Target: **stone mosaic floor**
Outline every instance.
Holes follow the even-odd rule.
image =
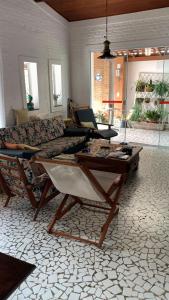
[[[37,268],[10,298],[10,300],[23,300],[27,299],[46,300],[81,300],[100,300],[104,299],[125,300],[135,300],[139,299],[148,300],[169,300],[169,158],[169,150],[145,147],[141,154],[140,167],[137,173],[133,174],[124,187],[120,203],[120,210],[118,215],[112,223],[102,250],[76,242],[50,236],[45,230],[56,205],[56,200],[50,203],[40,214],[37,222],[32,222],[33,212],[30,207],[23,199],[13,200],[8,208],[3,208],[4,198],[0,198],[0,251],[35,264]],[[81,236],[91,230],[91,225],[95,224],[93,231],[101,224],[102,214],[82,210],[77,218],[77,207],[67,219],[72,231],[76,220],[76,230],[80,230]],[[60,226],[67,226],[66,221],[62,221]]]
[[[135,129],[131,128],[127,128],[126,131],[126,138],[127,142],[132,142],[146,144],[151,145],[155,145],[165,146],[169,147],[169,131],[160,131],[160,133],[157,131],[153,130]],[[120,142],[124,140],[124,128],[120,128],[119,133],[118,131],[118,136],[113,138],[113,141],[120,141]]]

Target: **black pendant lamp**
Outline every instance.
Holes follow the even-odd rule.
[[[111,59],[116,58],[116,56],[111,54],[110,51],[111,51],[109,47],[110,43],[111,42],[107,39],[108,31],[108,23],[107,8],[107,0],[106,1],[106,33],[105,38],[106,40],[104,42],[104,49],[102,53],[103,53],[102,55],[97,58],[100,59]]]

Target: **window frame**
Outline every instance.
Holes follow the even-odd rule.
[[[63,61],[60,59],[49,59],[48,63],[49,73],[49,82],[50,98],[50,108],[51,112],[55,112],[58,111],[63,108],[64,102],[64,82],[63,78],[64,70]],[[56,105],[56,106],[54,105],[53,96],[53,82],[52,69],[52,65],[60,65],[61,67],[61,96],[62,94],[61,104]]]
[[[36,110],[40,110],[40,95],[39,80],[40,76],[39,67],[40,62],[39,58],[35,57],[19,56],[20,73],[21,85],[21,91],[23,106],[24,109],[27,109],[26,91],[25,77],[24,68],[24,64],[25,62],[32,63],[36,63],[37,65],[37,77],[38,95],[38,108],[33,109]]]

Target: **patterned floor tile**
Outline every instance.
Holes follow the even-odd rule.
[[[10,298],[10,300],[23,300],[27,299],[46,300],[96,300],[100,299],[127,300],[143,299],[164,300],[169,299],[169,174],[169,149],[145,147],[141,154],[140,165],[138,172],[132,174],[123,189],[120,201],[120,208],[118,216],[114,218],[103,247],[101,250],[89,245],[52,236],[47,233],[46,229],[57,204],[60,200],[60,196],[55,199],[45,208],[41,211],[37,222],[32,221],[33,211],[24,199],[13,199],[10,203],[8,208],[3,208],[4,196],[0,198],[0,251],[37,265],[36,269]],[[60,228],[67,229],[83,236],[88,235],[94,239],[103,221],[104,214],[76,208],[59,223]]]

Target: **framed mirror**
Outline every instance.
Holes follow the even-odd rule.
[[[53,60],[49,60],[49,72],[50,86],[50,90],[51,108],[51,112],[57,111],[58,109],[58,107],[63,106],[63,75],[62,77],[63,71],[62,61]]]

